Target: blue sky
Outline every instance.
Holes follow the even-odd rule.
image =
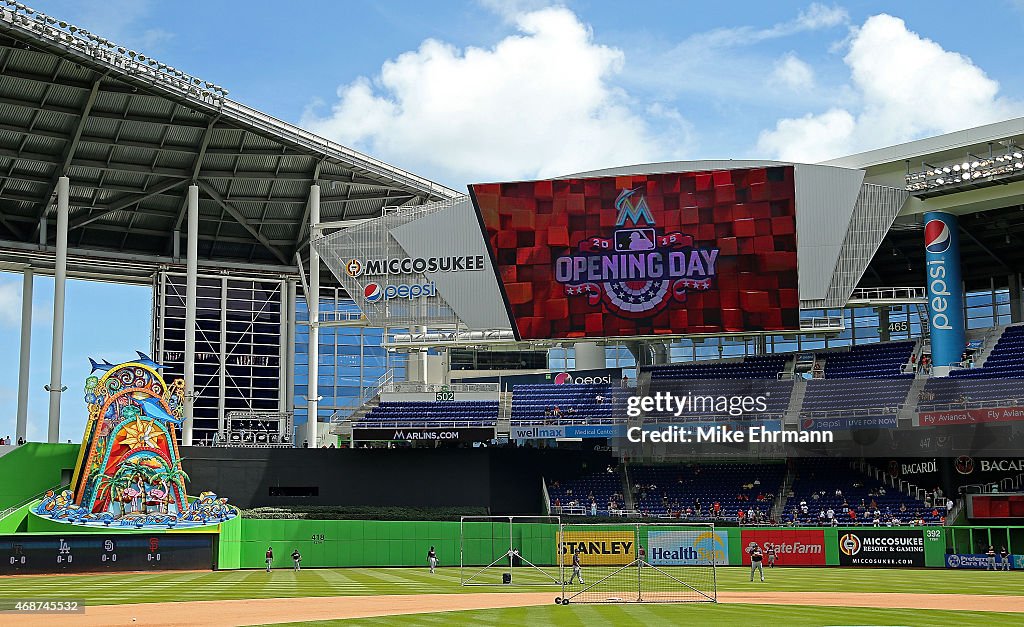
[[[262,1],[35,0],[29,5],[227,88],[234,99],[461,190],[470,182],[556,175],[599,167],[681,158],[777,158],[813,161],[1024,115],[1024,95],[1016,55],[1024,21],[1024,1],[960,2],[718,2],[639,1],[629,4],[589,1],[554,4],[538,1]],[[79,388],[90,355],[115,359],[149,347],[151,290],[76,282],[69,285],[65,383],[71,388],[65,399],[62,438],[78,439],[82,425]],[[13,431],[20,276],[0,273],[0,343],[10,358],[0,362],[0,436]],[[44,433],[52,282],[41,278],[37,284],[31,422]]]

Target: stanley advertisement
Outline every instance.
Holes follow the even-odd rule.
[[[564,531],[561,545],[562,563],[571,564],[573,553],[578,552],[580,556],[580,562],[582,566],[595,565],[627,565],[636,559],[636,548],[634,532],[630,531],[580,531]]]

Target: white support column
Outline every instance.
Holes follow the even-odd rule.
[[[284,410],[288,412],[294,412],[294,386],[296,330],[296,279],[288,279],[285,304],[288,317],[285,338],[287,344],[285,354],[286,354],[284,375],[285,387],[285,401]]]
[[[67,271],[67,255],[69,200],[69,191],[70,185],[68,177],[60,176],[57,185],[57,220],[53,326],[51,360],[50,382],[48,387],[49,399],[48,442],[55,443],[59,441],[60,407],[63,387],[61,382],[64,332],[65,298]]]
[[[27,426],[30,367],[32,314],[34,271],[30,265],[23,271],[23,285],[20,346],[18,398],[15,441],[27,440]]]
[[[575,352],[575,370],[601,369],[606,368],[605,347],[601,344],[594,342],[578,342],[574,344]],[[645,346],[641,345],[641,350],[646,350]]]
[[[185,305],[185,348],[184,367],[185,393],[184,418],[181,441],[183,446],[191,446],[193,438],[195,379],[196,306],[197,300],[198,248],[199,224],[198,199],[199,187],[194,184],[188,187],[187,196],[186,294]]]
[[[311,224],[309,293],[306,298],[309,304],[309,322],[307,406],[307,423],[303,438],[311,449],[317,447],[317,438],[319,394],[318,387],[319,335],[320,258],[311,241],[319,235],[316,228],[320,220],[320,188],[318,184],[313,184],[310,189],[309,200],[309,212]]]
[[[410,382],[422,383],[426,384],[428,380],[427,367],[427,354],[426,350],[415,350],[408,354],[407,371],[407,380]],[[423,334],[427,331],[427,326],[412,326],[409,331],[414,335]]]
[[[218,412],[218,428],[226,430],[227,425],[226,412],[226,393],[228,358],[227,327],[228,297],[228,277],[221,277],[221,315],[219,325],[220,340],[219,345],[218,398],[217,402]]]

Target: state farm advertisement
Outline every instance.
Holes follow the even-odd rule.
[[[741,541],[743,549],[742,562],[745,566],[750,564],[750,557],[746,549],[755,541],[764,551],[768,543],[775,547],[777,556],[777,566],[826,566],[824,532],[820,529],[810,529],[806,530],[794,529],[792,530],[742,530],[741,535]]]
[[[790,166],[776,167],[471,185],[470,189],[514,330],[519,339],[537,339],[792,330],[799,328],[794,169]]]

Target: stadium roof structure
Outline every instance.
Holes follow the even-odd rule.
[[[308,193],[313,182],[321,183],[321,220],[336,222],[377,217],[388,208],[413,206],[461,195],[453,190],[343,146],[227,98],[227,90],[89,32],[9,0],[0,0],[0,268],[18,268],[29,262],[44,273],[53,266],[57,180],[63,175],[70,177],[69,277],[145,282],[158,266],[184,264],[183,239],[187,188],[194,182],[200,189],[199,258],[205,266],[293,274],[309,239]]]
[[[961,263],[963,277],[969,288],[989,289],[994,279],[997,286],[1006,282],[1006,276],[1024,273],[1024,170],[1017,168],[1012,175],[974,177],[968,182],[936,190],[913,191],[901,214],[880,244],[862,280],[862,286],[914,285],[923,281],[924,258],[921,214],[928,211],[945,211],[959,216]],[[824,165],[864,169],[866,182],[901,187],[908,183],[908,176],[946,165],[989,160],[1000,155],[1007,156],[1024,151],[1024,116],[825,161]]]

